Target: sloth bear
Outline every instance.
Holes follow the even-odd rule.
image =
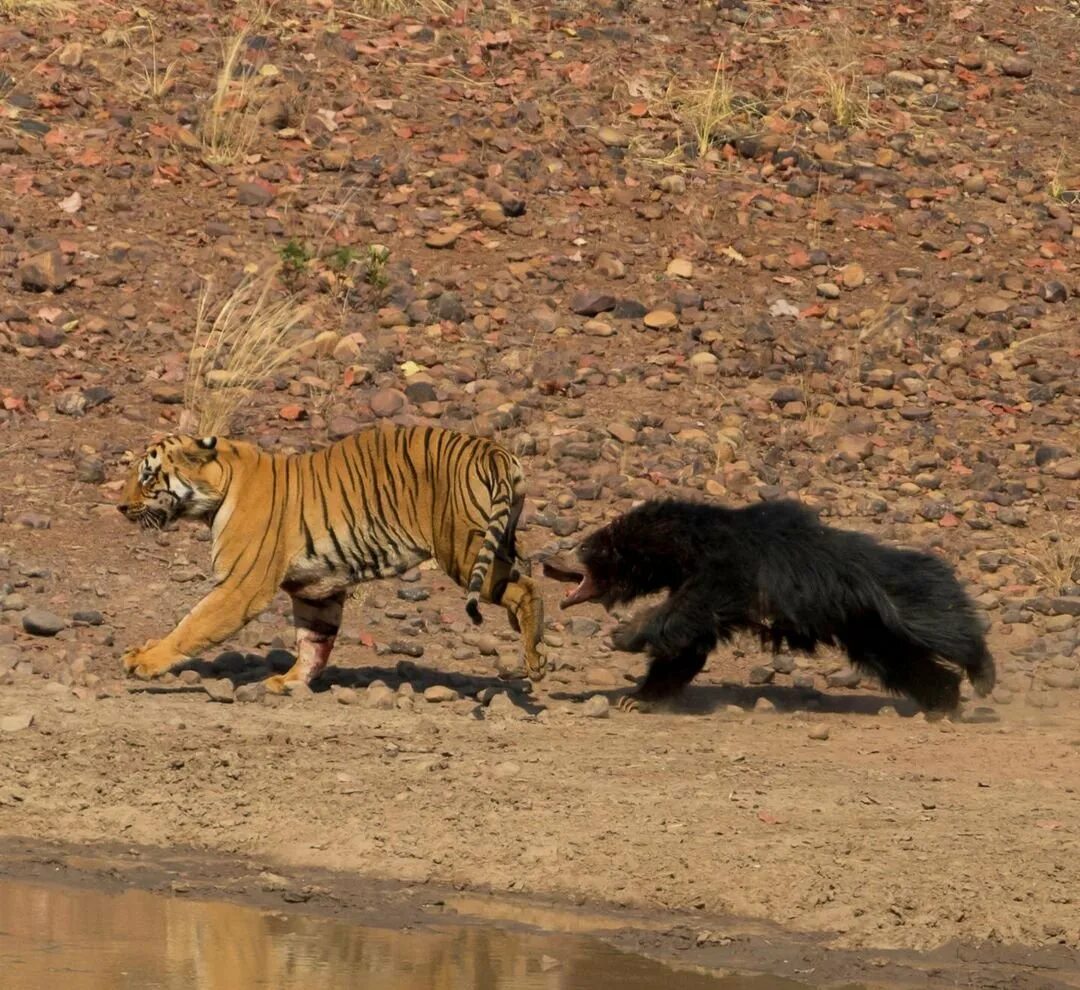
[[[553,556],[542,563],[546,576],[576,585],[561,602],[563,608],[595,600],[607,609],[648,594],[667,590],[667,599],[620,624],[612,638],[617,649],[650,656],[648,673],[635,694],[620,700],[620,707],[631,709],[675,695],[703,669],[710,651],[740,628],[754,630],[775,653],[782,645],[811,654],[818,644],[841,647],[856,667],[876,677],[887,691],[908,696],[928,711],[952,711],[958,706],[961,680],[965,674],[981,696],[992,691],[996,669],[970,599],[946,563],[926,553],[886,546],[869,536],[824,525],[810,509],[794,500],[774,500],[736,509],[682,500],[656,500],[644,503],[588,536],[578,550],[579,562]]]

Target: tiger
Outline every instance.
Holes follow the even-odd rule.
[[[465,612],[475,625],[482,621],[479,602],[501,604],[522,640],[525,671],[532,682],[542,681],[548,664],[543,640],[543,602],[516,547],[516,530],[524,504],[525,484],[519,459],[493,440],[433,426],[402,426],[383,422],[310,453],[270,453],[249,442],[214,436],[172,435],[151,444],[131,468],[118,509],[128,520],[156,530],[184,517],[211,527],[213,586],[167,636],[128,650],[122,657],[124,671],[137,678],[152,679],[234,634],[269,605],[279,588],[290,596],[295,630],[295,661],[288,671],[265,680],[267,690],[278,695],[310,682],[325,668],[339,632],[345,601],[363,582],[399,575],[431,558],[466,592]]]

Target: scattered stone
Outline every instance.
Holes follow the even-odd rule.
[[[758,665],[751,668],[749,672],[748,679],[749,684],[754,685],[762,685],[772,683],[776,672],[774,668]]]
[[[33,724],[35,717],[34,713],[27,711],[23,711],[8,715],[0,718],[0,732],[11,733],[22,731],[29,728]]]
[[[389,643],[387,647],[390,653],[408,656],[415,658],[421,658],[424,654],[424,649],[423,645],[417,642],[396,640]]]
[[[1031,60],[1020,56],[1009,56],[1004,59],[1001,64],[1001,70],[1004,75],[1015,78],[1027,78],[1033,74],[1033,64]]]
[[[234,695],[235,702],[240,703],[256,703],[262,701],[267,693],[265,683],[261,681],[241,685],[235,688]]]
[[[18,271],[18,279],[23,288],[32,292],[60,292],[72,281],[72,277],[64,261],[63,256],[59,251],[49,251],[30,258]]]
[[[829,687],[852,688],[858,687],[861,681],[861,676],[858,671],[852,668],[848,668],[843,670],[832,673],[827,676],[826,681]]]
[[[850,263],[841,270],[840,276],[842,285],[846,288],[851,289],[857,288],[863,285],[866,279],[865,271],[862,266],[856,263]]]
[[[594,694],[583,703],[581,711],[584,717],[595,718],[609,718],[611,705],[609,700],[605,695],[599,694]]]
[[[1044,283],[1040,288],[1040,297],[1043,301],[1056,304],[1065,302],[1068,298],[1069,294],[1067,287],[1061,282],[1056,280]]]
[[[202,688],[213,702],[230,703],[235,702],[235,691],[233,682],[225,678],[204,678],[201,683]]]
[[[887,73],[885,77],[886,83],[896,89],[909,90],[918,89],[924,86],[925,82],[924,78],[920,75],[913,72],[901,70],[894,70]]]
[[[427,688],[423,693],[425,701],[435,704],[453,702],[460,698],[459,693],[451,687],[444,685],[434,685]]]
[[[1059,461],[1050,469],[1050,473],[1055,477],[1067,480],[1075,480],[1080,479],[1080,458],[1070,458],[1070,459]]]
[[[257,207],[268,206],[273,200],[273,193],[265,184],[254,182],[245,182],[237,186],[236,198],[239,205]]]
[[[77,610],[72,616],[73,621],[79,624],[93,626],[99,626],[103,624],[104,620],[104,616],[100,611],[94,610]]]
[[[776,707],[767,697],[759,697],[755,703],[753,710],[759,713],[772,713],[776,712]]]
[[[667,265],[666,272],[668,276],[684,279],[689,279],[693,277],[694,269],[693,263],[687,259],[675,258]]]
[[[68,626],[67,620],[45,609],[34,607],[23,613],[21,620],[23,629],[31,635],[45,637],[53,637]]]
[[[353,688],[336,684],[332,684],[330,690],[333,698],[343,705],[354,705],[358,702],[359,698],[357,691]]]
[[[659,329],[661,330],[673,328],[678,324],[678,318],[676,314],[669,310],[659,309],[647,312],[643,318],[644,325],[651,329]]]
[[[365,706],[371,708],[379,710],[390,710],[396,707],[397,695],[385,684],[378,682],[370,685],[365,692],[363,701]],[[350,703],[346,700],[341,703]]]
[[[576,314],[592,317],[604,312],[615,309],[616,299],[613,295],[597,290],[585,289],[575,293],[568,302],[569,309]]]
[[[452,247],[456,242],[462,232],[460,228],[450,227],[431,232],[425,239],[425,243],[429,248],[438,249],[446,249]]]
[[[830,731],[828,725],[824,723],[817,723],[812,726],[808,732],[808,738],[812,740],[825,741],[829,739]]]
[[[607,126],[601,126],[597,132],[597,137],[605,146],[612,147],[625,148],[629,146],[630,140],[629,136],[613,127]]]
[[[616,676],[609,668],[601,666],[590,666],[586,672],[585,678],[585,682],[588,686],[593,687],[608,688],[615,687],[618,683]]]
[[[516,704],[508,693],[504,691],[500,691],[493,694],[488,702],[486,709],[489,716],[494,717],[519,718],[525,717],[527,713],[521,707]]]
[[[974,309],[977,314],[981,316],[989,316],[1001,314],[1007,312],[1012,305],[1011,301],[997,296],[987,295],[982,295],[975,300]]]

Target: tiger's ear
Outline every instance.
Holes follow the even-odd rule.
[[[182,456],[186,458],[191,464],[206,464],[216,459],[218,455],[217,444],[219,439],[215,436],[197,438],[190,438],[183,448]]]

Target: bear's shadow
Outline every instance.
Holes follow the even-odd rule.
[[[779,713],[793,712],[869,716],[877,715],[884,707],[892,707],[900,717],[910,717],[922,710],[917,704],[905,698],[876,694],[834,694],[811,689],[772,684],[756,686],[725,682],[718,684],[691,684],[677,696],[652,705],[649,710],[663,713],[705,716],[713,714],[731,705],[747,712],[753,711],[761,698],[769,701]],[[549,694],[552,699],[579,702],[594,694],[605,694],[613,705],[628,692],[624,689],[612,691],[560,691]]]

